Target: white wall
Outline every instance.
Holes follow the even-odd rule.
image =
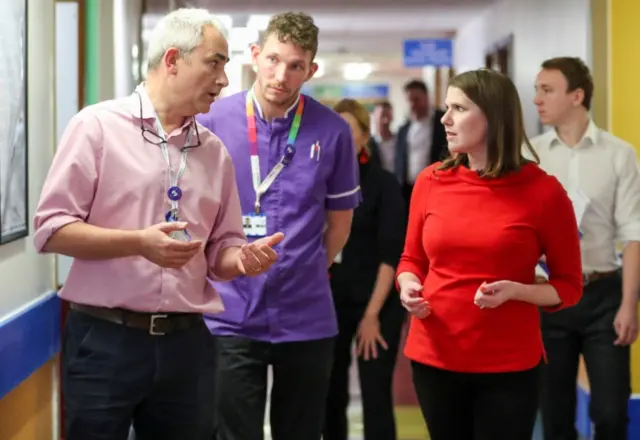
[[[485,53],[497,43],[513,35],[514,39],[514,49],[512,62],[513,70],[512,78],[519,91],[524,108],[526,129],[530,136],[538,133],[538,119],[533,103],[535,77],[543,60],[556,56],[576,56],[582,58],[591,67],[591,35],[590,0],[504,0],[461,28],[458,33],[454,46],[454,65],[457,72],[484,67]]]
[[[131,94],[136,86],[137,75],[134,71],[134,62],[137,62],[141,54],[141,51],[138,44],[138,38],[141,28],[140,24],[141,22],[142,0],[113,0],[113,41],[114,47],[115,97],[123,97]]]
[[[28,0],[28,156],[29,226],[32,233],[31,221],[45,177],[52,159],[54,139],[53,55],[54,49],[54,3],[50,0]],[[2,283],[0,290],[0,320],[14,310],[44,293],[53,290],[54,258],[38,256],[34,250],[31,237],[0,246],[0,279]]]

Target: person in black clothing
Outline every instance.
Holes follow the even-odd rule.
[[[363,202],[355,209],[350,237],[341,254],[330,268],[331,284],[338,319],[339,333],[335,344],[334,361],[328,396],[323,440],[346,440],[348,436],[347,409],[349,402],[349,372],[351,361],[352,345],[355,338],[364,420],[364,439],[369,440],[396,440],[396,428],[393,409],[392,380],[405,314],[394,286],[394,272],[402,252],[406,226],[406,208],[397,179],[390,173],[369,161],[366,148],[369,138],[369,115],[366,109],[356,101],[344,99],[334,107],[351,126],[360,159],[360,180]]]
[[[406,123],[398,130],[395,143],[395,173],[400,183],[407,206],[410,200],[412,189],[418,174],[426,167],[445,158],[448,154],[446,135],[444,125],[440,122],[445,112],[431,107],[427,85],[421,80],[412,80],[404,86],[405,95],[410,107],[411,114]],[[372,156],[378,161],[381,153],[376,142],[371,142]]]

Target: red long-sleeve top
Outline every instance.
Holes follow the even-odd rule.
[[[578,303],[582,293],[582,272],[578,229],[571,201],[561,184],[534,164],[527,164],[517,171],[498,178],[482,178],[476,172],[462,166],[439,172],[435,163],[420,174],[413,190],[405,248],[396,273],[409,272],[415,274],[423,284],[422,296],[431,304],[432,313],[422,320],[412,317],[405,352],[408,358],[421,363],[448,370],[462,372],[499,372],[520,371],[532,368],[540,362],[544,353],[540,325],[539,307],[513,299],[494,309],[481,309],[474,304],[474,296],[481,283],[507,280],[528,284],[534,284],[536,263],[545,254],[550,274],[550,284],[555,287],[562,302],[555,310]]]

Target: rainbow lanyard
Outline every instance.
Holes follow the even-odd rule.
[[[256,195],[255,207],[256,213],[260,213],[260,198],[268,189],[282,171],[286,165],[290,163],[296,151],[294,145],[300,128],[302,116],[304,108],[304,96],[300,95],[295,115],[292,124],[290,128],[286,147],[282,157],[279,161],[267,175],[263,181],[261,180],[258,150],[257,131],[256,121],[253,98],[253,91],[248,91],[246,98],[246,112],[248,132],[248,137],[250,145],[250,155],[253,185]]]

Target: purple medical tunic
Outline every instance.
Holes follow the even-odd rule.
[[[328,276],[327,257],[323,241],[323,234],[327,210],[353,210],[361,200],[357,162],[352,136],[348,125],[340,116],[324,105],[306,96],[300,129],[295,144],[296,152],[291,162],[279,175],[260,200],[261,209],[267,218],[267,235],[284,232],[285,240],[275,248],[280,258],[268,272],[257,277],[240,277],[232,281],[212,283],[223,298],[225,311],[220,314],[206,317],[207,324],[214,335],[234,335],[272,343],[311,340],[335,336],[338,330]],[[214,103],[208,114],[198,115],[198,121],[221,139],[232,156],[243,214],[254,212],[255,192],[252,181],[246,111],[246,92],[241,92]],[[262,181],[280,159],[286,146],[290,127],[297,107],[297,101],[283,118],[276,118],[270,123],[264,120],[258,104],[254,101],[259,148],[260,172]]]

